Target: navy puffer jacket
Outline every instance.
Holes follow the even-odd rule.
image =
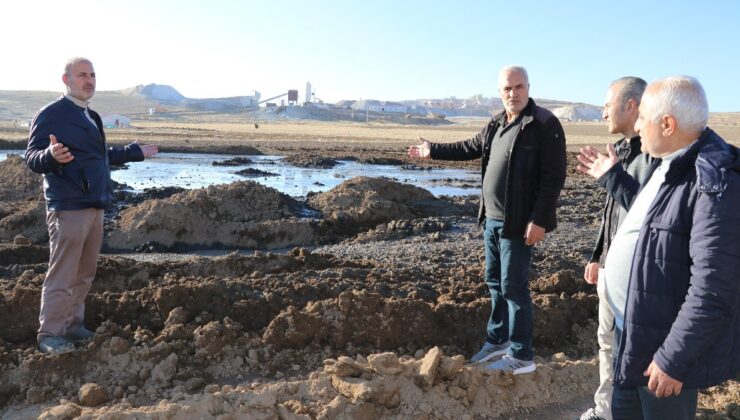
[[[710,129],[706,129],[697,142],[672,162],[666,178],[648,212],[640,233],[632,265],[625,314],[625,321],[615,373],[615,383],[624,386],[646,386],[648,378],[642,374],[653,360],[664,372],[683,383],[685,388],[702,388],[718,384],[740,374],[740,238],[740,155],[737,148],[728,144]]]
[[[88,208],[106,208],[112,203],[113,191],[110,175],[110,165],[144,160],[144,155],[138,144],[133,144],[123,147],[107,147],[101,119],[96,112],[89,110],[91,116],[96,123],[97,129],[86,117],[83,109],[64,97],[42,108],[33,120],[26,152],[25,159],[30,169],[38,173],[44,174],[44,192],[48,210],[78,210]],[[50,134],[54,134],[60,143],[68,148],[74,157],[72,161],[64,165],[59,164],[50,154]]]

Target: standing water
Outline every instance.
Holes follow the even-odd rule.
[[[359,176],[378,177],[387,177],[426,189],[435,195],[465,195],[478,193],[480,174],[474,171],[455,169],[433,169],[427,170],[409,169],[394,165],[381,165],[367,164],[351,161],[341,161],[332,168],[306,168],[294,166],[286,162],[279,156],[252,156],[192,153],[159,153],[155,158],[127,164],[128,169],[114,170],[111,175],[113,180],[130,186],[134,192],[139,192],[147,188],[172,186],[190,189],[204,188],[210,185],[225,184],[249,179],[294,197],[306,196],[310,192],[325,192],[351,178]],[[221,162],[236,157],[247,157],[252,163],[236,166],[214,166],[212,162]],[[270,173],[256,176],[245,177],[235,172],[248,168]],[[0,160],[5,160],[8,153],[23,154],[20,150],[0,150]]]

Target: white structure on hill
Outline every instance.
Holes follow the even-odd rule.
[[[398,113],[405,113],[408,107],[405,105],[399,103],[387,101],[384,101],[379,103],[368,103],[367,108],[370,111],[375,112]]]
[[[562,120],[569,121],[600,121],[602,118],[602,112],[600,108],[590,105],[570,105],[566,106],[563,106],[551,109],[551,110],[555,116]]]

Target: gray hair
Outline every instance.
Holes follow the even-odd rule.
[[[678,127],[688,131],[702,131],[706,127],[708,119],[708,104],[704,90],[698,80],[689,76],[671,76],[654,81],[652,85],[658,85],[657,91],[651,93],[651,99],[646,111],[648,118],[657,123],[663,115],[672,115],[676,120]]]
[[[71,76],[71,70],[74,65],[81,63],[87,63],[91,65],[92,65],[92,63],[89,59],[82,57],[76,57],[69,59],[65,65],[64,69],[65,73],[67,76]]]
[[[637,106],[640,106],[641,99],[647,85],[647,82],[641,78],[632,76],[627,76],[614,80],[609,86],[610,88],[619,84],[620,88],[618,96],[623,106],[630,100],[634,100]]]
[[[522,74],[527,84],[529,84],[529,80],[527,71],[523,66],[513,65],[508,65],[504,67],[499,71],[499,79],[500,79],[502,75],[512,72],[513,73],[517,73]]]

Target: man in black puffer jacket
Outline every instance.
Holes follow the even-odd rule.
[[[565,136],[559,120],[548,110],[538,107],[529,96],[529,83],[526,69],[518,66],[507,66],[499,72],[499,92],[506,110],[496,116],[472,139],[449,144],[431,143],[423,139],[420,145],[409,148],[409,157],[451,160],[469,160],[481,158],[482,190],[478,217],[479,223],[484,223],[484,239],[486,263],[485,278],[492,300],[492,308],[488,323],[486,339],[482,349],[470,359],[474,363],[488,363],[486,368],[522,374],[535,371],[532,343],[533,329],[533,308],[528,285],[530,264],[534,245],[556,227],[556,204],[566,176]]]
[[[96,76],[91,62],[84,58],[74,58],[67,63],[62,79],[67,88],[67,94],[41,109],[33,121],[25,157],[27,164],[33,171],[44,175],[44,191],[47,208],[47,221],[50,239],[50,261],[42,290],[38,337],[40,351],[50,353],[62,353],[74,350],[74,344],[93,338],[93,333],[84,326],[84,301],[94,278],[103,237],[103,212],[111,203],[113,198],[110,165],[143,160],[157,153],[157,146],[133,144],[120,148],[107,148],[101,117],[87,107],[89,99],[95,94]]]

